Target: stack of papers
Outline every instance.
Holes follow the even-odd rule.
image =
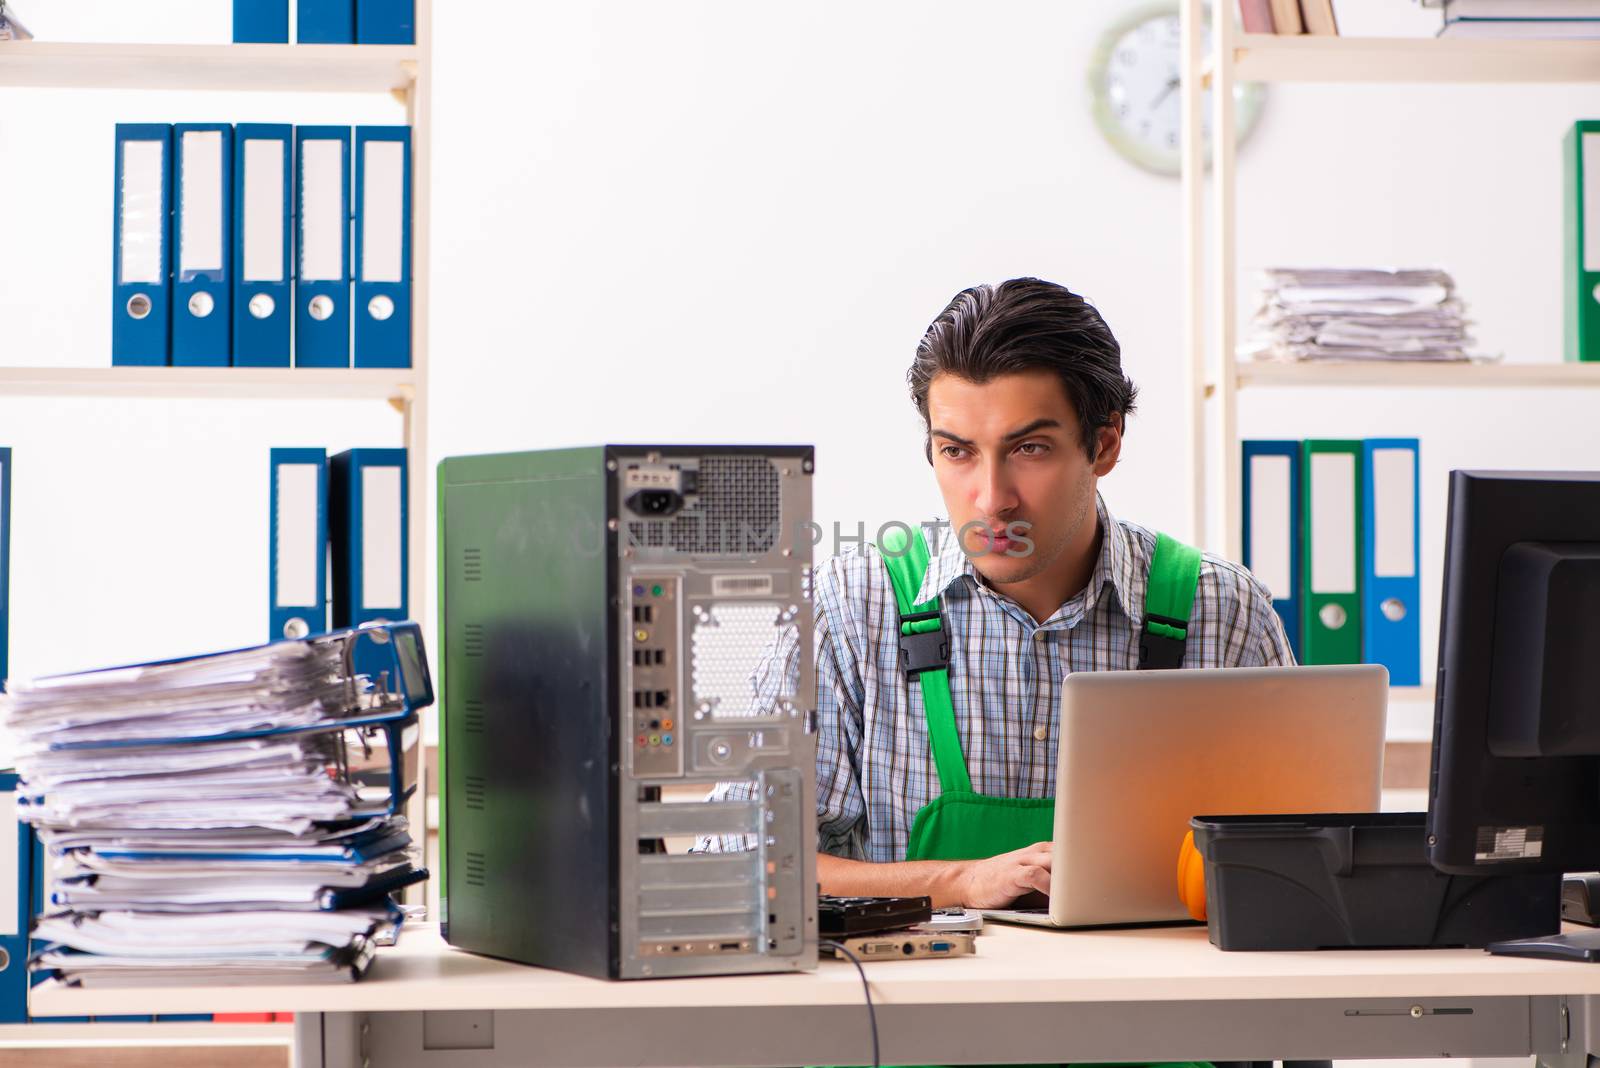
[[[1340,268],[1275,268],[1266,270],[1260,304],[1243,354],[1256,359],[1357,361],[1361,360],[1466,361],[1472,341],[1451,276],[1439,270],[1346,269]]]
[[[363,678],[348,675],[346,641],[330,636],[184,660],[47,678],[14,687],[0,705],[17,748],[20,817],[36,825],[49,853],[46,911],[35,927],[36,967],[82,985],[155,985],[204,981],[247,983],[357,979],[401,918],[389,894],[428,876],[414,864],[413,846],[387,771],[375,778],[361,762],[385,746],[372,744],[373,733],[387,735],[389,760],[397,761],[398,727],[415,721],[412,710],[393,711]]]

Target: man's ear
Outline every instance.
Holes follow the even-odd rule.
[[[1112,415],[1110,424],[1100,427],[1096,432],[1096,451],[1092,465],[1096,477],[1104,477],[1110,473],[1120,458],[1124,422],[1121,414]]]

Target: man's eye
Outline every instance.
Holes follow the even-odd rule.
[[[1043,455],[1049,448],[1043,443],[1035,442],[1026,442],[1018,446],[1017,451],[1024,455],[1031,456]]]
[[[948,459],[958,459],[964,454],[964,450],[958,446],[950,445],[941,446],[940,453]]]

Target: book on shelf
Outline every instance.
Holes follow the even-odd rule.
[[[1271,34],[1275,32],[1271,0],[1239,0],[1242,26],[1246,33],[1255,34]]]
[[[1272,19],[1277,34],[1296,35],[1305,32],[1298,0],[1270,0]]]
[[[1327,36],[1339,34],[1332,0],[1300,0],[1301,14],[1308,34]]]
[[[1583,39],[1600,37],[1600,0],[1445,0],[1444,23],[1439,36],[1480,38],[1561,39]]]
[[[1457,19],[1446,22],[1439,36],[1449,38],[1502,39],[1600,39],[1600,19],[1562,20],[1531,19],[1527,20]]]
[[[1446,0],[1444,7],[1445,19],[1487,19],[1520,21],[1531,20],[1567,20],[1600,18],[1600,0]]]

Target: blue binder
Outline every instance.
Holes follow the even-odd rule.
[[[1387,666],[1392,686],[1416,686],[1421,685],[1419,441],[1413,439],[1368,439],[1363,444],[1364,523],[1363,528],[1363,661]]]
[[[115,134],[115,159],[112,326],[112,364],[119,366],[163,366],[169,362],[171,271],[170,230],[172,169],[172,131],[168,124],[117,124]]]
[[[291,366],[292,268],[292,126],[285,124],[238,124],[234,136],[233,274],[233,365],[249,367],[287,367]]]
[[[176,162],[173,225],[173,306],[171,362],[174,366],[226,367],[230,362],[233,126],[226,124],[176,124],[173,128],[173,148]]]
[[[0,693],[4,693],[9,673],[8,659],[9,647],[9,567],[10,555],[12,450],[8,447],[0,447]]]
[[[32,848],[28,826],[19,822],[16,810],[17,774],[10,772],[0,772],[0,857],[14,862],[14,873],[4,873],[0,866],[0,878],[5,882],[0,887],[0,1024],[27,1022],[27,982],[28,934],[31,918],[32,872]]]
[[[362,448],[339,453],[330,459],[332,566],[332,617],[335,630],[376,621],[397,622],[408,618],[407,452],[402,448]],[[383,669],[382,648],[364,641],[355,645],[356,671],[374,676]]]
[[[1300,656],[1300,628],[1302,577],[1301,442],[1246,440],[1242,444],[1243,563],[1269,590],[1286,635],[1297,660]]]
[[[415,11],[414,0],[356,0],[356,40],[358,44],[410,45],[415,44]]]
[[[287,43],[289,39],[289,0],[233,0],[233,42],[238,43]]]
[[[327,631],[326,566],[328,535],[328,466],[325,450],[273,448],[270,460],[271,510],[269,580],[269,641],[306,637]]]
[[[412,196],[411,129],[407,126],[366,126],[355,128],[355,198],[354,365],[358,367],[401,368],[411,367],[411,208]]]
[[[298,258],[295,279],[296,366],[305,367],[348,367],[350,363],[350,278],[349,261],[350,167],[350,127],[302,126],[295,129],[296,162],[295,201]]]
[[[355,44],[355,0],[297,0],[297,42],[303,44]]]

